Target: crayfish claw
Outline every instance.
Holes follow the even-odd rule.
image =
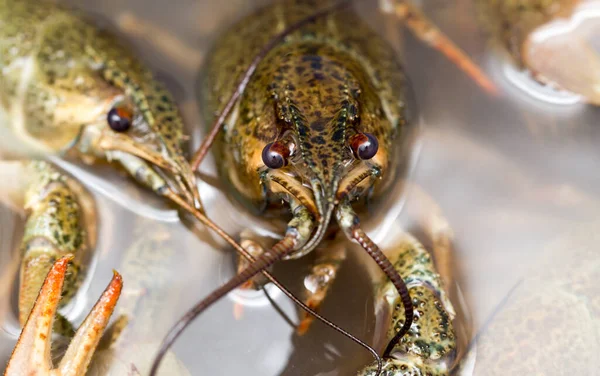
[[[109,321],[119,298],[123,284],[121,275],[115,271],[113,277],[109,284],[95,305],[77,331],[58,367],[58,374],[63,375],[75,375],[84,374],[91,360],[92,356]]]
[[[111,281],[92,310],[78,329],[58,367],[54,370],[50,356],[52,327],[56,314],[69,261],[73,259],[73,255],[66,255],[54,263],[44,282],[6,368],[5,376],[20,375],[36,375],[69,376],[81,375],[85,373],[104,330],[118,301],[122,288],[122,278],[116,271]]]

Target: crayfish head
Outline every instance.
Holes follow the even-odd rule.
[[[118,86],[113,87],[112,95],[105,100],[96,118],[82,127],[75,144],[75,148],[83,158],[99,158],[119,161],[134,178],[160,194],[168,188],[183,197],[194,206],[199,207],[200,203],[195,177],[183,151],[183,121],[170,94],[149,76],[145,82],[136,82],[126,80],[122,89]]]
[[[194,176],[183,152],[183,121],[172,97],[144,66],[131,56],[129,49],[121,44],[118,39],[89,26],[87,22],[65,13],[64,17],[54,17],[41,43],[50,56],[42,54],[30,60],[31,67],[14,71],[15,79],[26,74],[31,74],[24,98],[17,96],[10,107],[15,114],[21,112],[23,116],[13,116],[13,129],[26,131],[20,133],[45,153],[70,152],[87,162],[97,159],[114,160],[120,162],[135,179],[158,192],[168,187],[191,202],[200,204]],[[74,38],[79,43],[72,43],[68,36]]]
[[[299,257],[313,249],[324,236],[330,220],[340,202],[356,200],[368,194],[377,181],[386,171],[390,162],[390,148],[394,147],[395,127],[394,121],[388,116],[381,98],[363,68],[353,62],[353,58],[333,47],[306,43],[286,56],[286,64],[291,66],[284,78],[273,77],[274,114],[267,116],[274,122],[268,129],[278,129],[262,146],[262,153],[253,159],[263,163],[259,168],[268,191],[294,198],[311,211],[317,224],[314,235],[309,242],[291,257]]]

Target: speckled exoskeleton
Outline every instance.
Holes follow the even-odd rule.
[[[508,53],[519,68],[529,70],[537,80],[574,93],[581,96],[587,101],[596,105],[600,104],[600,90],[598,89],[600,80],[600,58],[592,45],[596,34],[587,35],[583,34],[585,29],[581,25],[583,17],[597,6],[586,0],[476,0],[481,23]],[[590,31],[597,34],[597,30]]]
[[[42,157],[48,154],[57,154],[91,163],[99,159],[115,162],[120,165],[139,183],[203,218],[195,178],[184,156],[182,144],[184,140],[182,119],[170,94],[116,37],[95,27],[91,21],[74,11],[49,1],[19,0],[0,0],[0,115],[1,143],[8,148],[1,151]],[[52,262],[50,257],[42,268],[24,270],[25,274],[38,281],[28,285],[28,298],[23,300],[22,317],[26,317],[39,286]],[[45,225],[62,228],[71,238],[67,240],[62,233],[56,233],[65,248],[56,251],[62,254],[69,252],[81,229],[75,232],[67,231],[68,222],[56,223],[59,216],[53,216]],[[20,340],[18,354],[23,357],[27,350],[35,351],[30,342]],[[28,227],[33,235],[47,231],[39,221]],[[79,258],[85,252],[74,252],[73,270],[80,270]],[[43,320],[52,320],[53,311],[43,311]],[[68,295],[72,294],[77,284],[68,282]],[[48,186],[36,185],[43,190],[37,193],[43,195]],[[69,278],[76,280],[75,273],[68,272]],[[50,187],[54,188],[63,186],[51,183]],[[91,356],[94,350],[89,348],[87,356]],[[69,206],[61,209],[67,211],[74,208]]]
[[[457,341],[453,323],[455,316],[454,309],[446,294],[446,289],[433,263],[431,256],[415,238],[408,234],[403,234],[394,246],[387,247],[387,255],[400,275],[405,279],[415,308],[415,318],[410,331],[393,350],[391,357],[384,359],[383,376],[406,376],[427,375],[436,376],[449,375],[458,360]],[[379,330],[385,333],[383,339],[389,341],[399,329],[404,316],[404,308],[400,303],[398,294],[392,284],[385,280],[375,285],[376,309],[381,318]],[[373,364],[359,372],[358,376],[376,376],[377,366]]]
[[[89,260],[89,252],[95,246],[96,234],[96,214],[94,202],[89,194],[78,182],[46,162],[0,162],[2,179],[10,179],[10,184],[3,183],[3,196],[10,199],[11,203],[24,209],[27,218],[20,247],[22,261],[21,266],[18,302],[19,320],[23,328],[4,375],[40,374],[67,375],[84,374],[104,329],[108,322],[119,296],[122,284],[121,278],[117,273],[94,308],[76,332],[65,318],[56,312],[59,307],[68,303],[75,293],[82,278],[81,270]],[[50,351],[53,328],[54,332],[73,337],[71,343],[57,370],[52,370]]]
[[[10,148],[28,156],[61,155],[91,163],[99,159],[118,163],[139,183],[160,195],[196,208],[201,207],[195,178],[183,153],[183,122],[171,96],[117,38],[97,28],[80,14],[49,1],[19,0],[0,0],[0,124],[3,144],[8,134],[17,146]],[[25,232],[19,321],[24,324],[48,270],[56,259],[68,253],[74,256],[67,277],[65,302],[77,288],[78,272],[86,266],[82,259],[92,247],[85,242],[95,237],[95,229],[87,229],[93,216],[83,217],[85,207],[90,208],[79,185],[41,161],[30,166],[44,166],[43,170],[25,169],[40,179],[30,181],[28,199],[32,209]],[[21,340],[14,356],[26,357],[27,348],[32,354],[37,351],[30,341]],[[39,320],[53,321],[54,311],[41,311]],[[15,369],[25,373],[21,360],[13,360],[11,364],[21,364]],[[73,366],[73,373],[84,373],[86,362],[82,370]],[[85,356],[91,356],[94,349],[87,348]],[[57,316],[59,321],[67,325],[66,321]],[[21,338],[27,338],[25,328]],[[51,299],[40,295],[40,299]],[[47,293],[56,292],[51,288]],[[31,319],[27,322],[35,326]]]
[[[409,166],[416,126],[414,115],[415,107],[409,82],[390,45],[366,25],[353,9],[339,6],[323,16],[302,22],[320,10],[335,6],[338,1],[277,1],[239,22],[215,42],[215,46],[208,58],[204,77],[199,88],[203,111],[210,125],[230,106],[231,111],[216,139],[215,154],[221,176],[228,184],[230,194],[257,216],[268,218],[283,218],[288,221],[284,236],[267,248],[243,231],[241,243],[250,246],[257,260],[240,268],[238,275],[216,290],[185,315],[166,338],[160,351],[165,351],[194,317],[231,290],[280,259],[299,258],[316,249],[319,253],[317,261],[306,281],[306,304],[318,309],[344,258],[344,252],[331,252],[331,241],[339,231],[363,247],[389,279],[386,287],[396,293],[392,309],[394,318],[385,330],[390,334],[385,354],[388,364],[394,364],[398,353],[418,352],[413,348],[421,346],[431,348],[431,353],[406,361],[417,369],[430,369],[420,364],[431,359],[440,364],[436,375],[448,374],[450,366],[446,364],[446,353],[451,360],[455,346],[450,317],[436,296],[442,289],[430,259],[422,248],[413,247],[405,252],[393,253],[391,261],[366,234],[358,218],[367,219],[371,213],[367,208],[385,210],[377,205],[402,179]],[[238,84],[250,67],[255,69],[242,90]],[[444,319],[443,333],[437,333],[432,321]],[[431,346],[420,343],[418,336],[431,336]],[[306,331],[310,322],[306,317],[298,328],[300,332]],[[413,297],[401,278],[421,286],[411,286]],[[275,45],[272,41],[282,32],[286,35]],[[160,357],[150,373],[155,375]],[[446,336],[438,343],[433,337]],[[414,317],[424,322],[415,325]],[[413,307],[420,310],[413,317]],[[240,97],[231,100],[236,91]]]
[[[391,344],[411,328],[413,322],[411,297],[395,267],[361,229],[357,213],[367,215],[366,200],[372,205],[387,194],[409,165],[410,147],[414,131],[410,113],[414,108],[410,100],[409,86],[391,48],[365,25],[352,11],[344,10],[313,22],[290,34],[264,57],[231,116],[218,149],[229,151],[220,162],[235,192],[254,208],[278,212],[286,208],[277,204],[282,198],[287,202],[292,216],[284,238],[211,297],[213,301],[282,256],[299,257],[317,247],[335,226],[329,224],[334,216],[340,228],[369,252],[399,290],[405,317]],[[59,6],[45,2],[7,0],[0,2],[2,69],[0,77],[3,125],[28,147],[48,153],[60,152],[90,162],[97,158],[118,162],[141,184],[187,208],[201,208],[194,177],[183,155],[181,119],[170,96],[116,38],[98,30],[82,18]],[[261,47],[285,28],[331,2],[291,1],[272,6],[241,23],[235,31],[225,35],[214,52],[208,67],[218,67],[221,73],[212,74],[208,87],[208,114],[222,110],[224,103],[221,99],[236,90],[237,81]],[[317,284],[318,293],[334,281],[330,278],[325,285]]]
[[[4,178],[13,179],[13,185],[9,194],[16,203],[24,209],[27,218],[20,247],[21,264],[19,298],[19,320],[21,325],[25,324],[37,295],[48,272],[55,261],[68,254],[75,256],[69,265],[61,305],[67,304],[76,291],[84,273],[80,272],[89,261],[89,251],[95,247],[96,237],[96,211],[95,204],[90,194],[75,180],[46,162],[39,161],[6,163],[1,164]]]
[[[118,39],[96,28],[92,23],[78,15],[51,2],[26,0],[1,0],[0,5],[0,112],[1,126],[10,129],[11,133],[24,147],[39,153],[61,153],[76,157],[88,162],[100,159],[118,162],[139,182],[161,195],[178,194],[198,207],[199,201],[195,179],[182,151],[183,133],[182,119],[171,96],[153,77],[149,70],[140,63]]]
[[[402,282],[389,262],[361,228],[358,213],[366,215],[365,202],[376,203],[378,198],[386,195],[408,167],[415,128],[412,116],[414,110],[409,83],[391,47],[375,33],[350,9],[342,9],[302,26],[272,48],[259,63],[218,136],[215,147],[219,170],[235,197],[254,213],[273,218],[291,214],[284,239],[273,246],[269,263],[278,258],[298,258],[319,247],[326,236],[338,228],[363,245],[392,277],[398,287]],[[285,1],[275,3],[244,19],[218,39],[208,59],[205,74],[206,79],[199,91],[203,98],[203,114],[220,114],[240,79],[254,58],[269,41],[288,27],[335,2]],[[325,256],[313,272],[328,274],[306,300],[316,308],[322,299],[310,299],[333,282],[340,257]],[[410,306],[410,300],[404,288],[403,303]],[[252,265],[237,275],[246,277]]]

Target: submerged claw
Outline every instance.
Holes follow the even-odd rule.
[[[73,259],[73,255],[67,255],[55,262],[46,278],[27,321],[24,326],[6,369],[5,376],[20,375],[51,375],[55,376],[76,375],[84,375],[101,336],[109,320],[119,298],[123,284],[121,276],[115,271],[111,281],[90,313],[77,331],[58,367],[54,370],[50,356],[52,326],[60,298],[68,264]]]

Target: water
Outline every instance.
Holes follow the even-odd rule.
[[[589,354],[599,349],[598,300],[600,289],[590,281],[597,274],[600,255],[595,249],[600,192],[599,110],[563,93],[546,90],[513,69],[477,25],[472,3],[461,0],[446,2],[423,1],[425,12],[491,76],[503,93],[498,98],[487,95],[452,64],[398,27],[391,18],[381,16],[374,7],[362,6],[366,19],[399,49],[413,84],[423,122],[418,161],[409,180],[427,192],[442,209],[454,233],[454,274],[463,293],[471,331],[478,332],[493,317],[476,350],[474,375],[488,375],[509,368],[520,373],[534,365],[541,374],[566,375],[578,367],[595,366]],[[110,278],[113,267],[124,274],[125,289],[116,314],[136,312],[119,353],[102,352],[92,368],[92,374],[105,374],[107,359],[113,364],[112,375],[129,373],[133,364],[144,375],[158,343],[172,324],[182,313],[233,274],[230,250],[200,226],[180,222],[175,212],[151,195],[132,186],[128,179],[113,173],[105,166],[88,167],[62,164],[87,184],[98,200],[101,218],[98,249],[88,281],[65,314],[80,322]],[[313,375],[346,375],[370,361],[368,353],[317,322],[309,334],[300,338],[261,293],[247,294],[234,293],[206,312],[173,347],[180,374]],[[136,52],[167,83],[181,105],[195,147],[203,130],[197,108],[194,83],[206,51],[218,33],[263,2],[177,0],[162,2],[104,0],[76,2],[98,20],[131,42]],[[375,336],[369,281],[359,250],[353,249],[321,313],[367,341]],[[209,214],[230,233],[236,233],[252,219],[228,202],[219,189],[202,182],[202,195]],[[2,269],[5,280],[16,280],[16,271],[9,255],[18,239],[20,218],[7,207],[0,207]],[[303,272],[309,269],[309,259],[280,264],[274,272],[293,291],[299,291]],[[8,358],[18,334],[15,316],[7,310],[0,332],[0,363]],[[272,296],[293,321],[297,319],[296,310],[283,295],[271,289]],[[530,317],[542,317],[546,312],[557,311],[546,326],[520,327]],[[415,218],[402,210],[398,222],[408,229],[416,228]],[[234,301],[246,302],[242,320],[236,320],[233,314]],[[401,198],[427,215],[410,191]],[[549,339],[541,337],[550,328],[571,328]],[[202,166],[205,173],[215,175],[212,158]],[[565,304],[579,315],[560,315]],[[0,306],[11,306],[10,288]],[[549,304],[534,303],[535,294],[541,294]],[[561,359],[560,366],[544,359]],[[494,320],[503,325],[504,331],[494,326]],[[148,237],[148,248],[139,242]]]

